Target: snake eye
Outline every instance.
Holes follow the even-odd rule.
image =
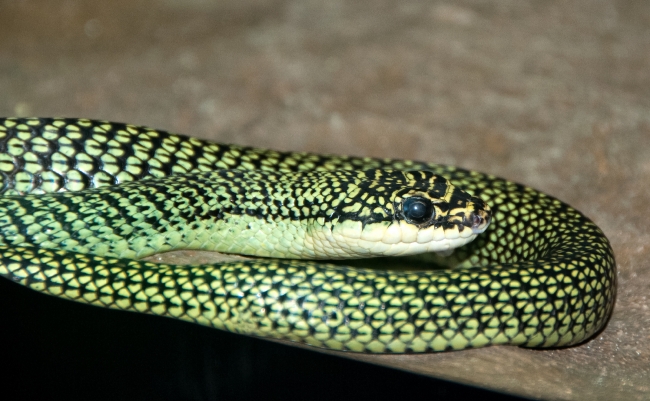
[[[402,207],[402,211],[403,215],[408,222],[414,224],[421,224],[430,220],[434,214],[434,209],[430,200],[422,197],[413,196],[404,200]]]

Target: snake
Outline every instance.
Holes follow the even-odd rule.
[[[417,353],[459,350],[496,345],[512,345],[529,348],[558,348],[584,343],[605,327],[614,307],[616,292],[616,263],[608,238],[588,217],[552,196],[506,179],[457,167],[417,161],[290,152],[214,143],[147,127],[87,119],[61,118],[4,118],[0,120],[0,275],[38,292],[92,305],[177,319],[245,335],[295,342],[332,350],[371,353]],[[143,257],[180,249],[199,249],[252,256],[215,263],[191,265],[156,263]],[[414,260],[421,260],[429,269],[414,268]]]

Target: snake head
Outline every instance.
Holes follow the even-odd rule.
[[[345,257],[361,257],[405,255],[429,252],[446,252],[471,242],[488,227],[491,219],[491,208],[482,200],[453,185],[445,178],[428,171],[406,171],[367,170],[359,173],[360,180],[355,182],[354,191],[334,215],[334,219],[329,220],[331,233],[323,235],[329,240],[333,249],[344,249]]]

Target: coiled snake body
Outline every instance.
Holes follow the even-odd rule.
[[[562,202],[530,188],[478,172],[420,162],[289,153],[217,144],[137,126],[89,120],[87,119],[0,119],[0,264],[0,274],[37,291],[95,305],[171,317],[239,333],[289,340],[326,348],[362,352],[420,352],[454,350],[500,344],[530,347],[555,347],[581,343],[603,327],[612,312],[616,289],[615,261],[607,238],[589,219]],[[434,251],[446,253],[459,246],[443,263],[455,268],[431,271],[367,269],[298,258],[327,259]],[[157,264],[133,258],[179,248],[240,252],[269,258],[193,266]]]

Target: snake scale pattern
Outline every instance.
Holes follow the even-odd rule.
[[[409,161],[291,153],[212,143],[143,127],[85,119],[9,118],[0,121],[0,275],[40,292],[98,306],[166,316],[243,334],[294,341],[335,350],[378,353],[402,353],[456,350],[501,344],[529,347],[558,347],[581,343],[604,327],[613,309],[616,290],[616,269],[612,249],[602,231],[584,215],[558,200],[530,188],[489,175],[449,166]],[[62,229],[59,244],[46,235],[53,227],[49,215],[62,205],[36,201],[42,195],[85,199],[99,190],[119,203],[129,196],[128,187],[148,194],[153,184],[197,210],[208,206],[197,202],[197,192],[206,183],[197,178],[216,174],[227,180],[249,178],[251,192],[259,191],[259,184],[279,182],[283,174],[304,174],[314,191],[328,191],[341,178],[390,174],[381,171],[394,171],[407,177],[417,171],[445,177],[450,183],[489,204],[493,222],[475,240],[455,250],[443,263],[454,268],[428,271],[408,270],[408,259],[397,259],[405,268],[392,270],[361,268],[325,261],[266,258],[192,266],[160,264],[135,259],[152,253],[174,249],[167,245],[135,247],[146,251],[132,253],[109,233],[89,249],[79,236],[70,236]],[[151,212],[126,231],[137,231],[153,221],[167,218],[171,207],[163,198],[125,208],[127,216]],[[110,213],[100,218],[99,212],[89,214],[88,237],[109,229]],[[188,227],[182,237],[171,241],[185,246],[203,242],[201,227]],[[248,218],[246,225],[270,212],[270,207],[233,206]],[[309,209],[320,203],[319,193],[300,193],[294,201]],[[20,219],[22,240],[17,240],[16,219]],[[358,190],[349,196],[370,201]],[[82,224],[78,215],[68,224]],[[264,240],[251,247],[263,250]],[[27,236],[33,244],[21,244]],[[136,235],[131,242],[145,241]],[[317,183],[322,171],[325,182]]]

